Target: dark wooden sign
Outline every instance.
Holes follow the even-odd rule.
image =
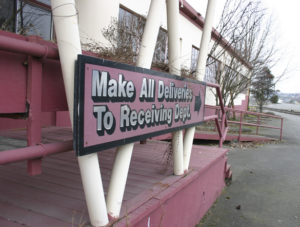
[[[193,126],[198,124],[203,121],[204,117],[205,83],[160,72],[141,68],[119,63],[108,61],[102,59],[79,55],[76,66],[74,108],[74,143],[76,154],[80,156],[117,146],[141,140]]]

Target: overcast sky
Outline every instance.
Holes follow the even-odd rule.
[[[300,15],[300,0],[261,0],[263,4],[267,9],[269,14],[272,15],[276,36],[277,45],[280,51],[281,59],[272,70],[272,73],[276,76],[281,75],[285,68],[288,63],[289,72],[277,83],[276,88],[282,92],[289,93],[300,93],[300,31],[299,27]],[[186,0],[191,5],[204,16],[206,8],[207,0]],[[224,0],[217,0],[218,3],[216,8],[215,25],[216,25],[220,17],[224,4]]]

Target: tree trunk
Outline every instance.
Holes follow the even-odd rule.
[[[262,113],[263,108],[263,104],[261,103],[259,103],[259,112]]]

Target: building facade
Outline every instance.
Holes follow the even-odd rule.
[[[127,42],[130,42],[132,52],[137,54],[139,47],[139,43],[150,4],[151,0],[110,0],[109,2],[104,0],[85,0],[91,2],[91,4],[85,4],[79,0],[75,3],[78,10],[78,17],[81,40],[82,44],[88,49],[85,44],[97,45],[102,47],[111,48],[112,42],[105,35],[105,30],[109,31],[114,22],[124,30]],[[40,37],[45,40],[55,41],[55,33],[53,27],[53,17],[60,15],[51,15],[50,0],[17,0],[13,1],[9,0],[2,0],[0,11],[0,23],[1,29],[22,35],[29,36],[35,35]],[[181,67],[191,74],[195,72],[199,52],[199,48],[204,21],[203,17],[185,1],[179,1],[180,7],[179,29],[180,35],[180,57]],[[210,44],[210,48],[218,41],[217,51],[225,50],[223,55],[217,57],[212,54],[208,59],[204,81],[215,83],[215,74],[221,69],[228,67],[230,56],[235,56],[240,65],[238,74],[241,76],[247,76],[252,68],[229,47],[224,39],[214,30],[212,33],[212,39]],[[161,12],[157,15],[161,21],[161,25],[153,57],[153,63],[160,65],[168,65],[168,45],[167,26],[166,5]],[[234,100],[235,108],[246,110],[248,102],[248,93],[247,89]],[[63,121],[69,115],[64,111],[58,110],[54,113],[57,125],[68,125],[70,121]],[[212,105],[216,104],[215,96],[212,91],[208,89],[206,96],[206,104]],[[47,126],[53,118],[53,113],[48,113],[44,119]],[[10,122],[5,120],[2,126],[4,127]],[[131,60],[135,61],[134,55]]]

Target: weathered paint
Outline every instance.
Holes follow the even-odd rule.
[[[125,213],[122,221],[116,223],[113,225],[119,227],[124,226],[129,226],[138,227],[147,226],[150,219],[151,226],[177,226],[184,227],[195,226],[215,201],[216,199],[221,193],[225,185],[224,178],[225,178],[226,160],[226,155],[227,150],[214,148],[207,149],[207,148],[199,146],[194,146],[190,166],[190,171],[182,178],[169,177],[160,182],[160,188],[159,186],[152,189],[153,193],[148,194],[146,193],[138,199],[146,202]]]
[[[131,168],[130,168],[126,190],[124,196],[124,202],[121,210],[120,221],[126,223],[127,216],[131,224],[147,221],[150,214],[151,226],[158,226],[161,215],[165,213],[162,226],[174,226],[170,215],[175,215],[176,220],[183,219],[178,221],[179,226],[184,226],[189,221],[196,223],[218,196],[224,186],[224,176],[226,157],[222,157],[226,150],[212,147],[195,146],[191,158],[191,170],[186,176],[174,176],[170,167],[162,166],[165,151],[168,147],[169,143],[157,141],[149,141],[144,145],[136,144],[134,149]],[[2,226],[11,226],[7,224],[16,222],[31,226],[40,226],[46,223],[50,226],[57,226],[57,220],[61,220],[60,226],[77,225],[85,223],[88,219],[82,186],[79,174],[78,164],[73,152],[66,152],[43,159],[44,174],[34,177],[29,177],[24,173],[26,166],[21,162],[0,166],[0,177],[1,191],[0,212],[3,218],[9,222]],[[115,154],[114,149],[101,152],[100,164],[103,168],[103,181],[106,192],[109,182],[109,178]],[[43,140],[51,142],[71,138],[71,130],[52,128],[46,128],[44,132]],[[8,135],[26,139],[25,133],[19,130]],[[184,203],[182,209],[173,209],[172,204]],[[153,197],[156,207],[151,206]],[[182,216],[188,211],[187,217]],[[185,226],[195,226],[193,223]],[[183,196],[187,196],[186,202]]]

